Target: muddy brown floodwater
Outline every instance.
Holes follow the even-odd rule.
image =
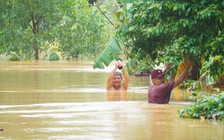
[[[101,140],[193,140],[222,140],[224,136],[224,125],[218,123],[201,120],[187,119],[179,118],[177,111],[183,107],[192,104],[188,97],[191,94],[181,90],[175,90],[172,95],[170,104],[165,105],[147,104],[147,90],[150,83],[148,77],[137,77],[131,76],[128,92],[110,94],[106,92],[106,79],[112,67],[112,65],[103,70],[92,68],[92,62],[80,61],[79,62],[73,61],[68,62],[64,61],[53,62],[43,61],[11,62],[2,60],[0,64],[0,127],[4,130],[0,132],[0,139],[14,140],[47,139],[54,139]]]

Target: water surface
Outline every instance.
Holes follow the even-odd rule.
[[[186,140],[192,139],[199,140],[221,140],[224,135],[224,126],[218,123],[210,122],[203,120],[196,120],[179,118],[177,111],[192,102],[188,98],[190,93],[180,90],[175,90],[172,95],[170,104],[166,105],[147,104],[147,90],[150,83],[148,77],[137,77],[131,76],[128,92],[109,94],[106,91],[106,80],[110,71],[114,67],[112,65],[103,70],[98,69],[94,70],[92,67],[93,62],[52,62],[42,61],[18,62],[0,61],[0,128],[4,129],[0,134],[0,139],[61,139],[106,140],[147,140],[151,139],[172,140],[177,140],[181,139]]]

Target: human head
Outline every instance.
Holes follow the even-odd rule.
[[[153,71],[152,69],[151,75],[151,79],[155,79],[158,78],[159,79],[163,77],[164,76],[164,72],[163,74],[162,70],[158,69],[154,69]]]
[[[151,78],[154,85],[159,85],[163,83],[164,83],[164,74],[166,73],[161,72],[163,71],[159,69],[155,69],[153,70],[152,70],[151,74]]]
[[[115,72],[114,76],[119,75],[122,81],[122,74],[119,72]]]
[[[114,88],[118,87],[117,88],[121,86],[122,78],[122,76],[120,72],[116,72],[114,75],[113,80],[113,84]]]

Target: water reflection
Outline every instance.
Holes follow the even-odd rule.
[[[110,101],[128,101],[128,91],[107,91],[107,100]]]

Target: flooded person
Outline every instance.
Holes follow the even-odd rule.
[[[107,100],[110,101],[127,101],[128,99],[128,92],[127,92],[129,81],[129,75],[125,67],[125,65],[121,60],[117,61],[114,68],[111,72],[107,80]],[[123,80],[122,74],[123,73],[124,78]]]
[[[125,64],[120,60],[119,59],[116,63],[114,68],[111,72],[107,80],[107,91],[126,91],[128,89],[129,79],[129,75],[125,67]],[[122,74],[123,72],[124,77],[124,79],[123,81]],[[122,71],[122,73],[117,70],[120,69]]]
[[[150,74],[153,85],[150,86],[148,90],[148,103],[166,104],[168,104],[170,99],[170,95],[173,89],[183,82],[188,74],[188,72],[192,64],[192,62],[188,60],[185,61],[186,65],[182,73],[174,80],[170,82],[165,83],[164,80],[164,76],[167,70],[169,70],[172,66],[174,64],[170,63],[169,63],[163,71],[160,69],[154,69]]]

